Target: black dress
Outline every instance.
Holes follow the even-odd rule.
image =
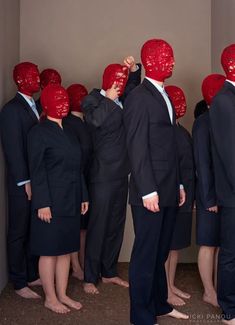
[[[71,253],[79,250],[80,242],[79,234],[80,230],[80,217],[81,201],[88,201],[86,188],[81,169],[81,150],[76,138],[66,126],[62,130],[57,123],[47,119],[31,129],[28,138],[28,148],[30,172],[32,191],[32,209],[31,232],[31,237],[30,241],[32,254],[43,256],[57,256]],[[51,222],[47,223],[38,218],[38,209],[50,206],[52,214]]]
[[[82,153],[82,169],[85,179],[87,185],[88,183],[88,179],[90,166],[92,161],[92,143],[91,136],[88,130],[86,123],[81,120],[81,118],[76,116],[72,114],[70,114],[65,118],[63,120],[63,125],[71,129],[78,140],[79,141]],[[89,209],[85,215],[81,215],[81,222],[80,229],[86,230],[88,225],[89,217]]]

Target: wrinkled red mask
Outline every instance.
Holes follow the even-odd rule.
[[[67,92],[69,97],[70,111],[82,112],[81,105],[82,99],[86,96],[88,95],[87,89],[82,85],[80,84],[72,84],[67,88]]]
[[[43,110],[45,114],[45,115],[49,116],[53,118],[61,119],[67,115],[69,111],[69,99],[68,95],[66,91],[63,87],[59,85],[55,85],[51,84],[51,85],[46,86],[42,91],[40,99]]]
[[[147,41],[143,46],[141,50],[141,58],[143,65],[145,69],[145,73],[146,77],[148,77],[158,81],[165,82],[163,81],[171,76],[173,71],[174,63],[175,65],[174,58],[173,49],[168,43],[163,40],[159,39],[153,39]]]
[[[232,80],[230,81],[235,81],[235,44],[231,44],[231,45],[225,48],[222,53],[221,58],[221,63],[225,72],[227,79]]]
[[[17,86],[19,92],[32,97],[33,94],[38,92],[40,88],[40,82],[39,71],[36,65],[32,63],[28,62],[18,63],[14,68],[13,73],[13,78]]]
[[[176,115],[177,120],[178,119],[184,116],[186,112],[187,108],[186,99],[184,93],[182,89],[176,86],[172,85],[165,87],[165,90],[168,94],[173,104]]]
[[[119,64],[109,64],[105,69],[103,75],[103,80],[102,89],[106,90],[111,88],[115,81],[116,85],[119,87],[120,93],[119,97],[120,96],[124,93],[125,88],[128,78],[129,71],[127,67]]]
[[[55,69],[51,69],[49,68],[44,70],[43,70],[40,75],[40,81],[41,89],[43,89],[49,84],[54,84],[61,85],[62,80],[60,75]]]
[[[208,105],[210,106],[212,101],[214,97],[219,91],[222,87],[226,79],[225,76],[224,76],[220,74],[213,74],[209,75],[203,80],[201,88],[203,97],[207,104]]]

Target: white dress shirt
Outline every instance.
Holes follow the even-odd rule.
[[[117,97],[115,100],[113,100],[115,103],[123,109],[123,105],[122,104]],[[105,98],[106,96],[106,91],[102,89],[101,88],[100,94],[104,96]]]

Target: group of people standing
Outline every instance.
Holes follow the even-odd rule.
[[[4,106],[0,114],[1,137],[6,161],[9,215],[8,244],[9,274],[16,293],[25,298],[40,298],[31,288],[36,285],[42,285],[45,293],[45,306],[56,313],[68,313],[70,308],[81,309],[82,304],[67,296],[66,292],[70,267],[73,275],[84,282],[84,289],[87,294],[99,294],[98,282],[115,284],[128,288],[130,283],[130,322],[135,325],[157,325],[157,317],[164,315],[179,319],[188,319],[188,315],[182,313],[171,307],[184,305],[191,295],[178,289],[174,283],[179,251],[191,244],[192,212],[196,195],[197,221],[197,243],[200,247],[198,261],[199,269],[204,288],[203,301],[222,308],[224,324],[235,324],[235,285],[234,280],[235,248],[233,244],[235,197],[234,191],[235,181],[233,146],[233,133],[235,129],[235,45],[228,46],[222,53],[222,63],[226,76],[215,74],[207,76],[201,85],[206,109],[194,122],[192,136],[177,122],[186,113],[186,101],[182,89],[176,86],[164,86],[164,81],[172,75],[175,62],[172,48],[166,41],[159,39],[150,39],[141,48],[141,61],[146,74],[141,84],[141,64],[136,64],[132,56],[126,57],[123,64],[110,64],[104,69],[102,87],[88,92],[82,84],[73,84],[65,90],[61,85],[62,80],[58,72],[53,69],[47,69],[40,73],[35,63],[23,62],[14,67],[13,77],[18,89],[16,96]],[[128,190],[128,183],[135,235],[129,270],[129,283],[118,276],[117,263],[123,238]],[[33,96],[42,86],[39,100],[35,103]]]

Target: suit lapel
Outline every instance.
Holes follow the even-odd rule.
[[[34,121],[38,122],[38,118],[37,117],[25,99],[18,93],[17,92],[16,97],[21,103],[22,105],[23,103],[24,108],[27,112],[34,122],[36,122]]]

